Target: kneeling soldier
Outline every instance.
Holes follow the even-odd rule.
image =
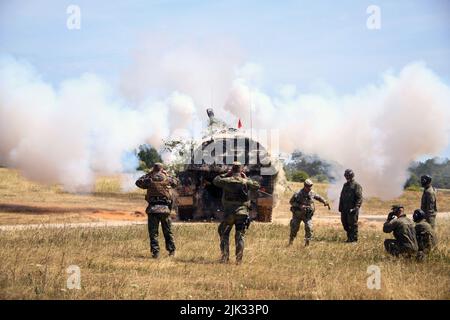
[[[311,239],[313,235],[312,222],[312,217],[315,211],[314,200],[316,200],[322,203],[330,209],[330,207],[327,201],[319,195],[312,191],[313,182],[308,178],[304,183],[304,187],[298,192],[294,194],[290,200],[291,210],[293,214],[292,218],[290,222],[290,234],[289,245],[293,245],[292,244],[299,230],[301,222],[305,223],[304,224],[305,232],[305,246],[308,246]]]
[[[411,257],[416,255],[418,251],[418,246],[416,238],[415,226],[413,222],[408,218],[404,212],[404,207],[399,205],[394,205],[391,212],[390,212],[386,221],[383,226],[383,232],[388,233],[393,232],[395,239],[386,239],[384,243],[386,251],[395,256],[403,255],[404,256]]]
[[[166,249],[169,253],[170,257],[174,255],[176,249],[173,236],[171,229],[171,221],[170,214],[172,206],[172,198],[170,189],[177,186],[177,180],[171,177],[165,172],[161,163],[155,163],[151,172],[143,176],[136,181],[136,185],[140,188],[147,189],[146,200],[149,204],[146,210],[148,217],[148,229],[150,240],[151,253],[153,258],[158,258],[160,250],[158,240],[158,235],[159,223],[161,223],[163,233],[165,240]]]
[[[418,209],[414,210],[413,219],[416,224],[415,225],[416,236],[417,240],[419,253],[418,258],[423,258],[425,254],[429,253],[429,252],[437,243],[434,231],[432,227],[426,220],[426,213],[422,210]]]

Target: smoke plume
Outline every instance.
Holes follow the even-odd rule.
[[[196,48],[186,44],[178,48],[172,45],[144,48],[134,54],[134,62],[123,72],[120,91],[95,74],[84,74],[77,78],[67,79],[56,86],[46,82],[33,66],[8,56],[0,58],[0,164],[20,169],[26,177],[43,183],[60,183],[69,191],[90,190],[97,173],[109,174],[134,171],[131,150],[145,142],[159,148],[163,139],[167,138],[179,129],[191,131],[202,121],[206,124],[205,109],[213,101],[216,114],[233,124],[240,118],[247,127],[252,113],[253,128],[279,130],[281,152],[289,152],[298,149],[336,163],[336,177],[340,179],[345,168],[353,168],[366,196],[377,196],[385,199],[398,196],[406,179],[408,164],[424,155],[439,155],[449,143],[449,130],[450,88],[422,63],[411,63],[397,73],[385,73],[376,85],[371,84],[349,95],[339,95],[325,85],[313,92],[299,92],[294,85],[281,85],[275,93],[266,93],[259,84],[264,77],[264,69],[257,64],[243,62],[239,54],[229,54],[234,50],[211,50],[206,47]],[[331,189],[330,197],[336,198],[338,188]]]
[[[316,154],[322,158],[339,164],[334,168],[334,175],[338,180],[335,188],[331,188],[329,196],[336,200],[343,177],[343,169],[352,168],[363,187],[366,196],[375,196],[386,199],[401,195],[403,185],[408,177],[407,169],[411,162],[425,155],[436,155],[443,151],[449,142],[450,118],[450,88],[422,63],[413,63],[404,67],[398,74],[384,73],[381,84],[368,86],[351,95],[338,96],[328,89],[318,93],[298,93],[294,86],[283,86],[275,96],[269,96],[257,88],[251,86],[246,79],[236,79],[225,108],[237,116],[248,118],[249,108],[253,105],[253,122],[263,128],[278,128],[280,133],[280,147],[283,152],[291,152],[298,148],[305,153]]]

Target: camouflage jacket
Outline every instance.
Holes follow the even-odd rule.
[[[436,239],[434,231],[430,224],[424,219],[416,223],[415,228],[418,245],[420,251],[428,251],[433,247],[436,245]]]
[[[355,208],[359,209],[361,206],[363,201],[362,190],[361,185],[354,180],[346,182],[343,186],[340,196],[339,207],[339,212],[347,212]]]
[[[251,190],[256,190],[260,187],[259,183],[250,179],[238,176],[234,176],[230,177],[225,174],[214,177],[213,184],[218,187],[223,189],[222,199],[222,203],[224,207],[225,214],[229,214],[233,213],[238,214],[248,214],[248,210],[250,203],[248,193]]]
[[[393,232],[395,238],[398,242],[399,246],[403,249],[406,249],[410,251],[418,251],[418,246],[416,237],[415,226],[413,221],[406,217],[406,215],[401,215],[403,216],[386,221],[383,226],[383,232],[388,233]]]
[[[177,179],[170,176],[164,172],[154,172],[152,171],[147,174],[139,178],[136,182],[137,186],[142,189],[147,189],[146,201],[151,202],[155,199],[160,199],[164,198],[170,201],[172,197],[171,194],[170,189],[176,187],[178,183]]]
[[[437,210],[436,201],[436,194],[434,188],[430,185],[429,187],[424,189],[421,200],[421,209],[428,215],[435,215]]]
[[[315,200],[316,200],[324,204],[328,203],[325,199],[313,191],[307,192],[303,187],[299,192],[295,193],[294,194],[291,198],[289,203],[292,207],[294,211],[302,211],[306,208],[308,207],[312,209],[313,212],[315,210],[314,201]]]

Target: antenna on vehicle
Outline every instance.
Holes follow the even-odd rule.
[[[251,90],[250,95],[250,126],[251,136],[251,140],[253,140],[252,133],[252,117],[253,101],[253,93]]]
[[[213,106],[213,88],[211,84],[210,91],[210,107],[212,110]]]

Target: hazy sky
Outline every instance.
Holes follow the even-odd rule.
[[[390,70],[397,71],[410,62],[422,61],[448,84],[450,79],[450,1],[415,0],[375,1],[191,1],[170,0],[150,1],[124,1],[120,4],[114,4],[110,1],[49,1],[10,1],[0,0],[0,53],[12,55],[32,63],[46,80],[56,85],[65,78],[78,76],[85,72],[93,72],[115,83],[125,68],[130,64],[133,54],[142,41],[158,41],[160,35],[200,42],[215,39],[226,39],[235,44],[246,61],[258,63],[264,67],[265,79],[264,86],[266,91],[275,90],[276,84],[294,84],[301,90],[307,90],[313,84],[325,84],[340,94],[351,93],[364,86],[379,81],[382,73]],[[81,8],[81,30],[69,30],[66,26],[68,15],[65,10],[72,3]],[[381,30],[369,30],[365,24],[369,15],[365,12],[369,5],[378,5],[381,10]],[[443,155],[450,156],[450,146]]]

